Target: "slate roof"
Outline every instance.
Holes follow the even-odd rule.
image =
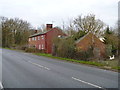
[[[50,31],[52,30],[47,30],[49,31],[41,32],[28,36],[31,37],[32,37],[40,35],[45,34]]]

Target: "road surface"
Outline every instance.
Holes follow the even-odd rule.
[[[99,88],[104,90],[106,88],[118,88],[118,74],[117,72],[109,71],[92,67],[87,66],[79,64],[76,64],[60,60],[58,60],[47,58],[42,56],[38,56],[27,53],[3,49],[2,52],[2,84],[4,88]]]

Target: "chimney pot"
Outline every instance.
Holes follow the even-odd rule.
[[[53,28],[53,24],[46,24],[46,30],[49,30]]]
[[[37,33],[37,30],[33,31],[36,33]]]

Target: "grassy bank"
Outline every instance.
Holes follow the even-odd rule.
[[[52,56],[51,54],[39,53],[35,53],[35,55],[42,56],[44,56],[56,59],[69,61],[74,62],[85,64],[88,64],[98,66],[102,66],[104,65],[96,62],[90,61],[83,61],[72,59],[59,57]]]
[[[6,47],[2,49],[4,49],[15,50],[17,49],[8,48]]]
[[[51,54],[39,53],[34,53],[35,55],[49,57],[50,58],[62,60],[73,62],[77,63],[90,65],[99,67],[100,68],[112,70],[116,70],[114,71],[120,70],[120,66],[118,66],[118,60],[114,60],[110,61],[109,60],[105,61],[98,61],[100,62],[96,61],[82,61],[73,59],[58,57],[52,56]]]
[[[120,70],[120,66],[118,66],[118,60],[116,59],[117,60],[113,60],[99,61],[85,61],[72,59],[59,57],[52,56],[51,54],[41,53],[32,53],[35,55],[47,57],[54,59],[62,60],[71,62],[76,63],[84,64],[87,65],[94,66],[104,69],[117,71]],[[8,48],[4,48],[4,49],[15,50],[25,52],[24,50],[20,50]]]

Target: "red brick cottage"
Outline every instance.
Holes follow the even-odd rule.
[[[76,42],[76,46],[78,50],[80,50],[87,51],[89,47],[90,49],[91,45],[94,49],[93,50],[93,52],[96,56],[97,57],[104,57],[106,52],[105,53],[106,49],[105,51],[106,46],[105,45],[100,39],[90,32],[88,33],[84,36],[78,40]]]
[[[57,28],[53,28],[53,25],[51,24],[47,24],[46,27],[46,32],[42,32],[38,33],[35,34],[30,36],[29,39],[29,47],[34,46],[36,48],[40,50],[45,50],[46,53],[52,53],[52,48],[53,44],[52,46],[53,42],[52,42],[54,38],[59,37],[63,37],[67,35],[63,33],[62,30],[61,30]]]

